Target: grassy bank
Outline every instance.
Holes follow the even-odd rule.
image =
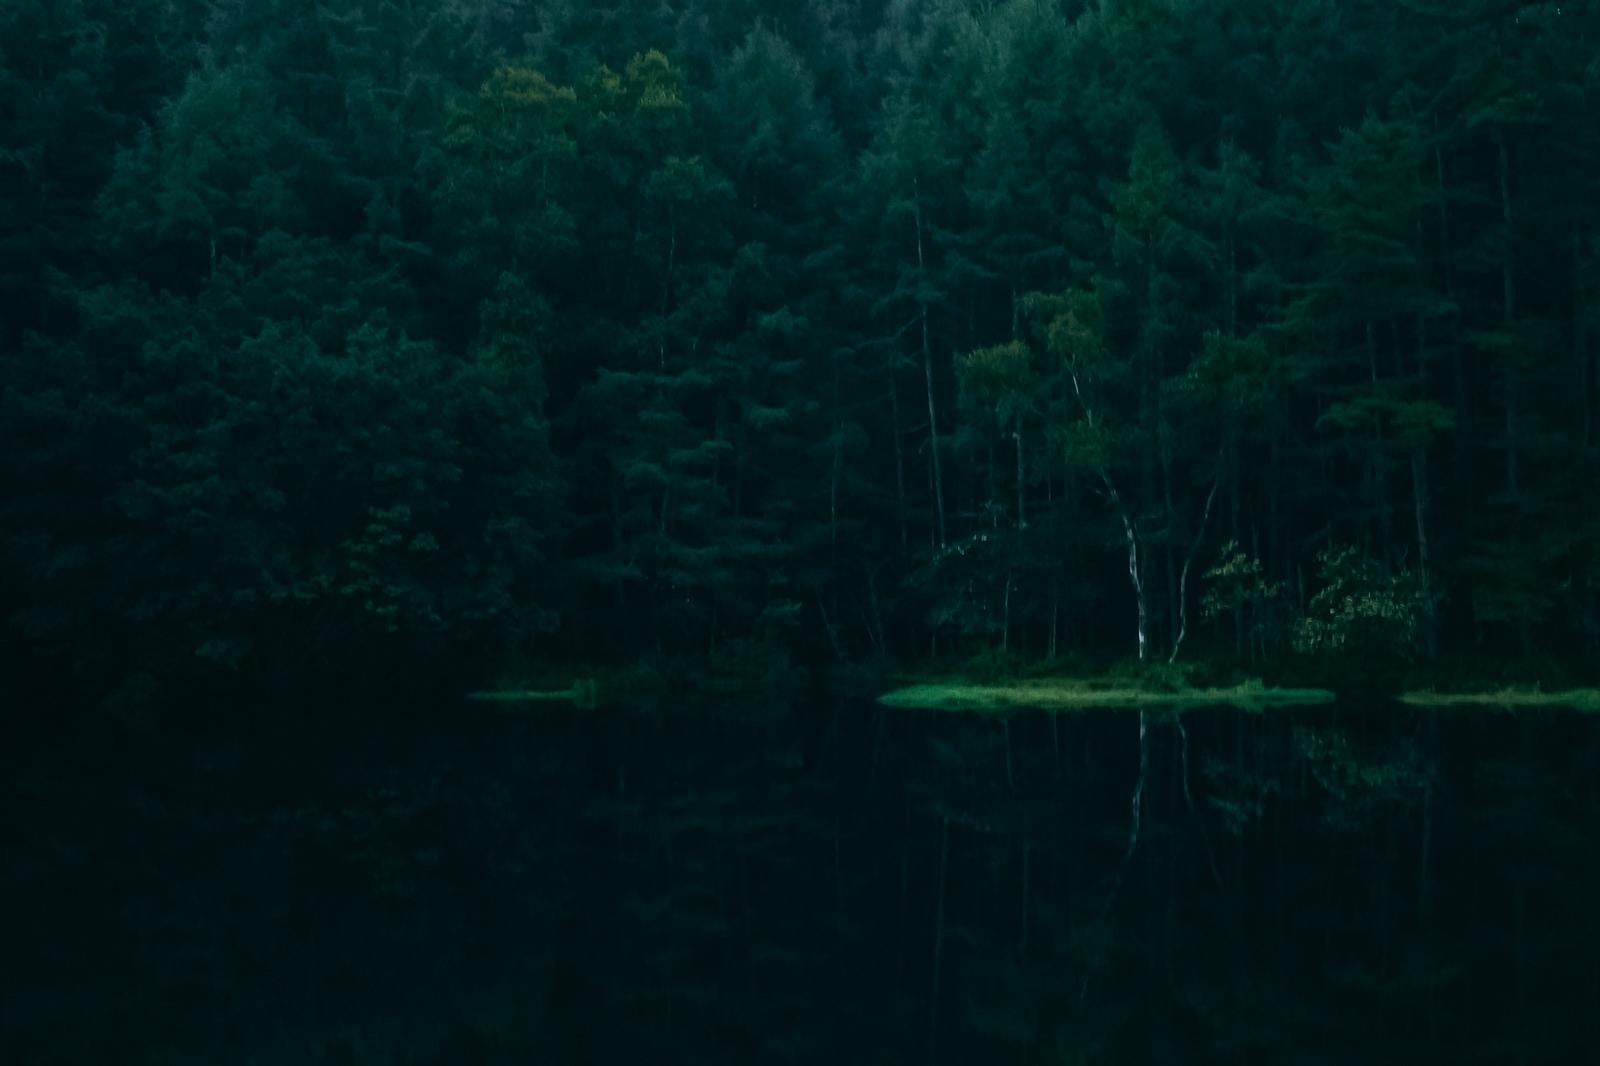
[[[1114,679],[1040,678],[989,684],[966,681],[934,681],[909,685],[881,695],[879,702],[892,707],[993,713],[1021,709],[1060,711],[1089,709],[1179,707],[1223,705],[1254,709],[1330,702],[1335,697],[1328,690],[1269,687],[1256,680],[1220,688],[1160,687]]]
[[[1494,690],[1442,693],[1432,690],[1410,691],[1401,696],[1401,702],[1413,706],[1431,708],[1462,707],[1492,707],[1508,709],[1565,708],[1600,713],[1600,689],[1590,688],[1545,692],[1537,688],[1508,687]]]
[[[1334,697],[1323,672],[1294,671],[1266,679],[1244,677],[1227,664],[1204,661],[1183,664],[1075,661],[1031,662],[1015,657],[985,655],[946,663],[926,663],[908,672],[878,661],[830,662],[801,669],[785,659],[709,663],[686,659],[647,660],[622,667],[590,663],[510,670],[466,699],[504,713],[536,714],[562,707],[585,709],[676,700],[693,701],[739,695],[793,695],[801,687],[871,699],[893,707],[989,713],[1031,708],[1058,711],[1098,708],[1160,708],[1229,705],[1251,710],[1332,702]],[[1585,678],[1556,677],[1569,683],[1556,690],[1488,678],[1469,679],[1452,663],[1434,670],[1383,679],[1337,679],[1332,686],[1368,701],[1396,700],[1414,707],[1563,708],[1600,712],[1600,689],[1580,687]]]

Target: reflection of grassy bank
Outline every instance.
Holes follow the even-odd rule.
[[[680,702],[797,691],[806,678],[784,658],[723,655],[712,661],[688,658],[653,658],[626,665],[578,663],[559,666],[523,665],[505,670],[487,687],[464,694],[468,702],[487,705],[506,713],[533,713],[573,706],[581,710],[632,705],[657,706],[665,701]]]
[[[1495,690],[1449,693],[1442,693],[1431,690],[1406,692],[1401,698],[1402,702],[1414,706],[1436,708],[1457,706],[1496,707],[1510,709],[1558,707],[1589,711],[1600,711],[1600,689],[1591,688],[1552,692],[1544,692],[1538,689],[1510,687]]]
[[[636,702],[648,702],[660,696],[669,686],[669,679],[650,665],[640,664],[629,667],[580,666],[581,674],[575,681],[570,673],[563,677],[552,670],[525,670],[504,675],[494,687],[466,693],[467,702],[487,704],[505,713],[536,713],[545,708],[575,707],[580,710]]]
[[[580,709],[591,709],[596,706],[598,685],[594,680],[578,680],[569,688],[560,690],[508,689],[472,692],[467,695],[467,701],[507,705],[505,709],[509,710],[523,705],[556,704],[570,704]]]
[[[1254,680],[1222,688],[1154,687],[1117,679],[1040,678],[988,684],[957,680],[926,682],[894,690],[880,697],[880,702],[889,706],[939,710],[995,712],[1017,709],[1063,710],[1128,707],[1133,708],[1226,705],[1249,709],[1330,702],[1334,695],[1326,690],[1275,688]]]

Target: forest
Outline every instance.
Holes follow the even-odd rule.
[[[1532,1065],[1594,1061],[1599,947],[1600,549],[1600,3],[1538,0],[0,0],[0,1057],[19,1066],[597,1066],[612,1063],[1112,1066]]]
[[[547,665],[670,661],[756,674],[788,662],[1005,663],[1210,662],[1223,672],[1534,681],[1592,679],[1600,645],[1600,7],[1524,0],[540,0],[6,0],[0,22],[0,669],[41,708],[93,708],[135,718],[187,701],[251,707],[426,701]]]

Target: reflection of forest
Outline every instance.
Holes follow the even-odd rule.
[[[178,752],[58,753],[15,777],[4,933],[29,979],[0,1009],[24,1061],[92,1061],[129,1046],[162,1051],[143,1061],[384,1062],[644,1061],[666,1046],[685,1061],[1209,1062],[1580,1061],[1600,980],[1600,925],[1592,916],[1600,735],[1586,716],[1411,712],[1345,705],[1256,715],[1225,709],[972,717],[886,709],[859,703],[790,712],[745,706],[483,720],[457,734],[345,738],[323,759],[217,744],[198,759]],[[87,1002],[102,1024],[71,1023]]]

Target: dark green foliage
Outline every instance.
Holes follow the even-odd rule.
[[[763,661],[941,656],[1210,655],[1247,670],[1274,667],[1317,625],[1344,626],[1315,570],[1334,544],[1346,571],[1407,589],[1406,653],[1419,661],[1506,646],[1529,662],[1600,662],[1600,364],[1596,16],[1584,5],[1246,3],[830,3],[466,3],[17,0],[0,17],[0,427],[1,609],[43,678],[62,672],[75,699],[149,702],[198,678],[258,695],[300,692],[317,671],[394,662],[443,684],[508,661],[673,653]]]

